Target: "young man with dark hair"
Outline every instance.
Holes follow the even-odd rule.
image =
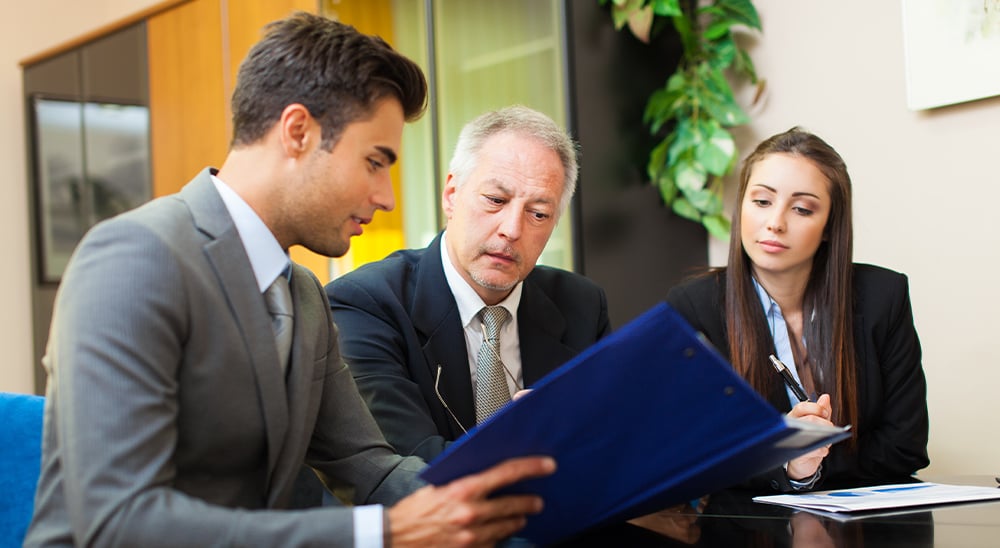
[[[417,476],[424,461],[398,456],[385,441],[359,395],[343,359],[323,288],[309,270],[289,262],[288,247],[298,244],[325,255],[341,255],[377,211],[394,207],[389,168],[398,159],[403,123],[420,115],[426,101],[426,83],[418,67],[379,40],[322,17],[300,13],[272,24],[241,66],[233,99],[234,139],[221,170],[205,169],[180,191],[95,226],[79,245],[60,286],[44,364],[49,374],[41,477],[26,546],[317,546],[414,546],[491,543],[520,529],[527,513],[540,511],[542,501],[532,496],[490,497],[493,490],[523,479],[551,473],[555,463],[545,458],[516,459],[442,487],[424,486]],[[351,493],[357,506],[288,511],[295,477],[303,462],[312,467],[329,488]]]

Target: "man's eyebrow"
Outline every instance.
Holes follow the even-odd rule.
[[[397,160],[397,155],[394,150],[388,147],[382,146],[375,146],[376,149],[384,155],[386,156],[390,165],[394,164]]]
[[[483,182],[483,186],[489,186],[493,189],[507,196],[512,196],[516,193],[512,187],[507,183],[499,179],[493,178],[489,178]],[[558,203],[558,198],[554,199],[543,196],[529,196],[527,200],[528,204],[535,204],[550,205]]]

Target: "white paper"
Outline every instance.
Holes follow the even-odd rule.
[[[756,502],[780,505],[795,508],[817,510],[827,512],[853,512],[963,502],[1000,499],[1000,489],[987,487],[940,484],[927,482],[921,483],[894,484],[868,487],[825,491],[788,495],[759,496],[752,499]]]

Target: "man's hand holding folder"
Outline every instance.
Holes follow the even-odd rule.
[[[441,487],[431,486],[423,487],[388,510],[388,523],[391,531],[383,531],[387,538],[393,538],[393,548],[436,546],[448,546],[455,541],[459,532],[465,531],[481,536],[463,540],[465,545],[479,545],[490,539],[504,538],[514,534],[524,526],[524,514],[535,514],[541,511],[544,503],[539,496],[529,495],[489,497],[494,491],[515,482],[550,475],[556,470],[556,461],[547,457],[523,457],[505,461],[474,476],[467,476]],[[448,496],[433,496],[436,490],[449,490]],[[491,520],[486,522],[482,516],[489,516]],[[469,527],[475,523],[479,527]]]

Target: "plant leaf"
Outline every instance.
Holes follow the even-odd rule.
[[[679,196],[672,202],[672,209],[674,213],[684,218],[697,222],[701,222],[701,213],[696,209],[683,196]]]
[[[666,171],[666,152],[673,138],[673,133],[663,140],[654,147],[650,154],[647,166],[647,174],[651,182],[656,182],[660,177],[662,172]]]
[[[670,166],[675,166],[679,163],[682,156],[688,155],[697,145],[700,137],[696,126],[690,118],[683,118],[679,120],[672,133],[674,139],[669,148],[666,162]]]
[[[752,84],[758,84],[758,79],[754,63],[747,52],[744,49],[737,47],[737,52],[735,62],[733,67],[736,72],[749,78]]]
[[[735,100],[729,83],[721,71],[709,66],[706,62],[699,66],[699,75],[703,77],[705,88],[708,92],[701,97],[702,104],[709,114],[725,126],[732,126],[744,124],[749,122],[749,118]]]
[[[708,173],[718,176],[725,176],[733,164],[737,153],[735,142],[730,133],[723,128],[717,121],[711,120],[708,137],[701,141],[695,152],[695,159],[702,164]]]
[[[699,51],[698,39],[692,27],[692,22],[686,15],[683,14],[671,17],[675,29],[680,37],[683,48],[683,52],[684,58],[689,59]]]
[[[676,71],[668,80],[666,86],[666,91],[677,92],[683,92],[686,88],[690,86],[687,76],[683,71]]]
[[[628,26],[633,35],[643,43],[648,44],[650,40],[650,36],[652,25],[654,18],[653,10],[649,5],[633,12],[628,19]]]
[[[611,11],[613,24],[616,30],[620,30],[627,23],[630,13],[626,10],[616,5],[613,6]]]
[[[712,236],[723,241],[728,241],[730,237],[731,225],[730,221],[727,218],[720,214],[716,214],[712,215],[706,215],[701,220],[702,224]]]
[[[738,22],[751,28],[758,30],[762,30],[759,15],[751,0],[716,0],[716,4],[720,7],[725,10],[728,16]]]
[[[730,33],[726,32],[716,39],[707,47],[712,56],[709,59],[709,65],[713,68],[720,71],[730,66],[737,57],[738,48],[735,43]]]
[[[643,122],[650,126],[650,133],[656,135],[665,123],[680,116],[687,104],[684,89],[671,90],[671,85],[669,81],[667,87],[655,90],[650,96],[647,102],[643,117]]]
[[[678,194],[678,190],[673,180],[669,175],[669,170],[663,170],[660,177],[656,180],[660,193],[661,197],[666,205],[671,206]]]
[[[691,159],[685,158],[677,162],[672,168],[675,183],[680,190],[686,195],[690,195],[703,189],[708,179],[707,173],[703,165]]]
[[[651,4],[653,11],[656,15],[665,16],[669,17],[682,15],[682,11],[680,5],[680,0],[654,0]]]
[[[716,119],[726,126],[730,127],[745,124],[749,122],[749,117],[738,104],[731,100],[725,101],[716,96],[711,99],[707,98],[702,103],[705,109]]]
[[[635,13],[643,9],[644,0],[613,0],[613,4],[611,12],[615,28],[619,30],[624,26]]]
[[[709,40],[716,40],[728,33],[730,29],[733,25],[738,23],[736,20],[725,17],[714,19],[704,28],[703,35]]]
[[[695,191],[688,191],[681,189],[684,197],[693,207],[703,214],[707,214],[714,213],[710,210],[714,207],[713,198],[718,199],[714,192],[706,188]]]
[[[654,91],[646,102],[642,118],[653,136],[666,136],[654,146],[648,157],[646,171],[650,182],[656,185],[663,201],[678,216],[700,223],[714,237],[728,241],[731,223],[723,211],[722,197],[723,177],[730,172],[738,159],[736,144],[727,128],[749,122],[749,118],[737,101],[727,75],[747,76],[756,85],[759,81],[751,57],[734,41],[733,28],[739,26],[761,30],[759,15],[751,0],[650,0],[597,0],[603,5],[610,4],[616,28],[627,25],[639,39],[644,40],[671,22],[678,33],[683,50],[681,62],[664,86]]]

